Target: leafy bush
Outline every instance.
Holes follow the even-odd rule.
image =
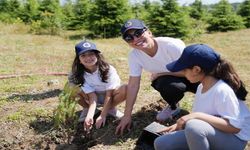
[[[77,92],[78,92],[79,88],[78,86],[73,87],[69,86],[69,85],[68,81],[65,85],[63,90],[59,96],[59,104],[54,113],[54,124],[56,128],[63,127],[68,128],[66,127],[71,127],[76,124],[77,119],[76,119],[77,117],[75,113],[76,107],[78,100],[76,96]]]
[[[44,34],[55,35],[59,35],[62,29],[61,26],[60,20],[57,16],[53,14],[48,12],[44,12],[43,14],[42,12],[42,16],[41,20],[33,21],[32,20],[31,27],[31,32],[37,34]]]

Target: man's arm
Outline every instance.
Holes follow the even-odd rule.
[[[136,100],[137,95],[139,90],[140,84],[140,79],[142,78],[138,77],[131,77],[130,76],[129,81],[127,88],[126,104],[126,105],[124,113],[125,116],[131,116],[134,104]]]
[[[126,104],[125,108],[124,115],[121,120],[119,124],[116,129],[116,134],[120,133],[122,135],[125,128],[129,129],[130,128],[131,120],[131,116],[134,104],[136,100],[137,95],[139,90],[140,85],[140,81],[141,77],[131,77],[130,75],[127,89]]]
[[[155,80],[156,79],[161,76],[168,75],[179,77],[184,77],[184,72],[182,71],[178,71],[180,72],[168,72],[156,73],[152,73],[151,76],[151,81]]]

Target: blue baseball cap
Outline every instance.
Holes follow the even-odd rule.
[[[195,66],[199,66],[203,69],[205,69],[209,71],[211,71],[220,60],[220,55],[213,50],[212,48],[207,45],[203,44],[195,44],[186,47],[183,52],[179,59],[171,63],[166,65],[167,69],[172,72],[177,72],[182,70],[188,68]]]
[[[131,20],[127,20],[123,25],[121,29],[121,33],[124,34],[129,30],[132,29],[142,29],[147,28],[143,21],[142,21],[138,19],[129,19]]]
[[[95,44],[87,41],[81,41],[81,42],[75,45],[75,51],[78,56],[88,51],[96,51],[100,53],[99,49],[98,51]]]

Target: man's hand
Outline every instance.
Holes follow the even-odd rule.
[[[119,124],[116,128],[116,130],[115,134],[118,135],[123,135],[124,130],[126,127],[128,131],[130,131],[131,123],[131,116],[123,116]]]
[[[96,119],[96,123],[95,124],[97,129],[99,129],[99,128],[104,126],[106,121],[106,117],[102,117],[101,115]]]
[[[159,77],[158,73],[152,73],[150,79],[152,81],[153,81],[157,78]]]

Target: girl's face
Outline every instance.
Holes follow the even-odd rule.
[[[143,29],[130,29],[132,30],[128,30],[127,33],[128,34],[131,36],[133,36],[133,40],[128,42],[127,42],[131,47],[141,50],[145,50],[149,49],[153,47],[154,41],[152,37],[152,33],[148,30],[143,31]]]
[[[95,52],[91,51],[88,51],[84,53],[79,56],[80,62],[81,64],[85,66],[85,67],[89,69],[93,67],[94,66],[96,66],[97,60],[98,60]]]
[[[195,67],[184,69],[183,71],[186,78],[192,83],[196,83],[202,81],[204,79],[205,75],[202,71],[200,67],[198,66],[193,66]]]

